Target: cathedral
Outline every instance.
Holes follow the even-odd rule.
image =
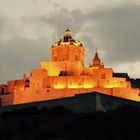
[[[18,80],[7,81],[7,84],[0,84],[0,105],[3,106],[20,104],[27,103],[50,100],[59,99],[67,97],[73,97],[77,94],[84,94],[95,91],[99,93],[121,98],[140,102],[140,89],[132,87],[131,81],[128,75],[124,73],[115,73],[112,68],[108,68],[104,66],[104,65],[101,61],[97,50],[96,50],[92,61],[89,66],[86,67],[84,63],[85,49],[84,45],[79,41],[72,38],[71,30],[66,29],[64,33],[64,37],[58,41],[54,43],[51,47],[51,60],[46,62],[46,61],[40,62],[40,69],[32,69],[30,75],[26,75],[24,74],[22,78]]]

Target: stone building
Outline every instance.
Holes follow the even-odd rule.
[[[85,66],[84,61],[84,57],[85,47],[81,42],[76,40],[72,38],[71,32],[68,28],[64,33],[64,37],[57,42],[52,45],[51,50],[51,60],[47,62],[41,62],[41,69],[32,69],[31,74],[32,75],[26,76],[25,73],[21,79],[17,80],[8,81],[6,85],[0,85],[0,102],[2,106],[9,105],[26,103],[33,102],[41,101],[45,100],[58,99],[65,97],[71,97],[77,94],[84,94],[95,91],[100,93],[135,101],[140,101],[140,89],[136,88],[132,88],[131,81],[126,73],[114,73],[112,68],[106,68],[101,61],[98,54],[97,49],[95,52],[92,63],[87,67]]]

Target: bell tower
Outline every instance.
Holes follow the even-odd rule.
[[[83,66],[84,66],[84,52],[85,50],[83,45],[80,41],[76,41],[76,40],[72,38],[71,34],[72,34],[70,30],[67,28],[64,33],[64,36],[62,40],[61,38],[58,42],[54,43],[51,49],[51,61],[80,61]]]
[[[92,67],[97,68],[103,68],[104,66],[105,65],[101,64],[101,61],[98,54],[97,49],[93,58]]]

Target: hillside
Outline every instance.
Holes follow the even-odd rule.
[[[28,107],[26,108],[4,113],[0,115],[0,139],[5,140],[9,139],[10,140],[23,140],[54,139],[90,139],[97,140],[112,139],[110,140],[130,139],[134,140],[136,139],[140,139],[139,131],[140,129],[140,113],[136,107],[130,106],[125,106],[117,109],[113,111],[104,112],[100,112],[85,114],[76,114],[68,110],[61,106],[57,106],[52,109],[48,109],[45,107],[40,110],[35,107]]]

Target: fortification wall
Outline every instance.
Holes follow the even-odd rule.
[[[137,106],[140,110],[140,106],[139,102],[136,102],[120,98],[107,95],[98,93],[96,92],[89,92],[91,93],[79,94],[78,94],[73,97],[66,97],[64,98],[51,100],[38,102],[28,103],[19,105],[15,105],[6,107],[2,107],[0,108],[0,112],[10,111],[24,108],[36,106],[39,109],[46,107],[50,109],[58,106],[62,106],[65,107],[65,108],[77,113],[88,113],[98,111],[104,111],[113,110],[119,107],[126,106],[126,105],[133,106]]]

